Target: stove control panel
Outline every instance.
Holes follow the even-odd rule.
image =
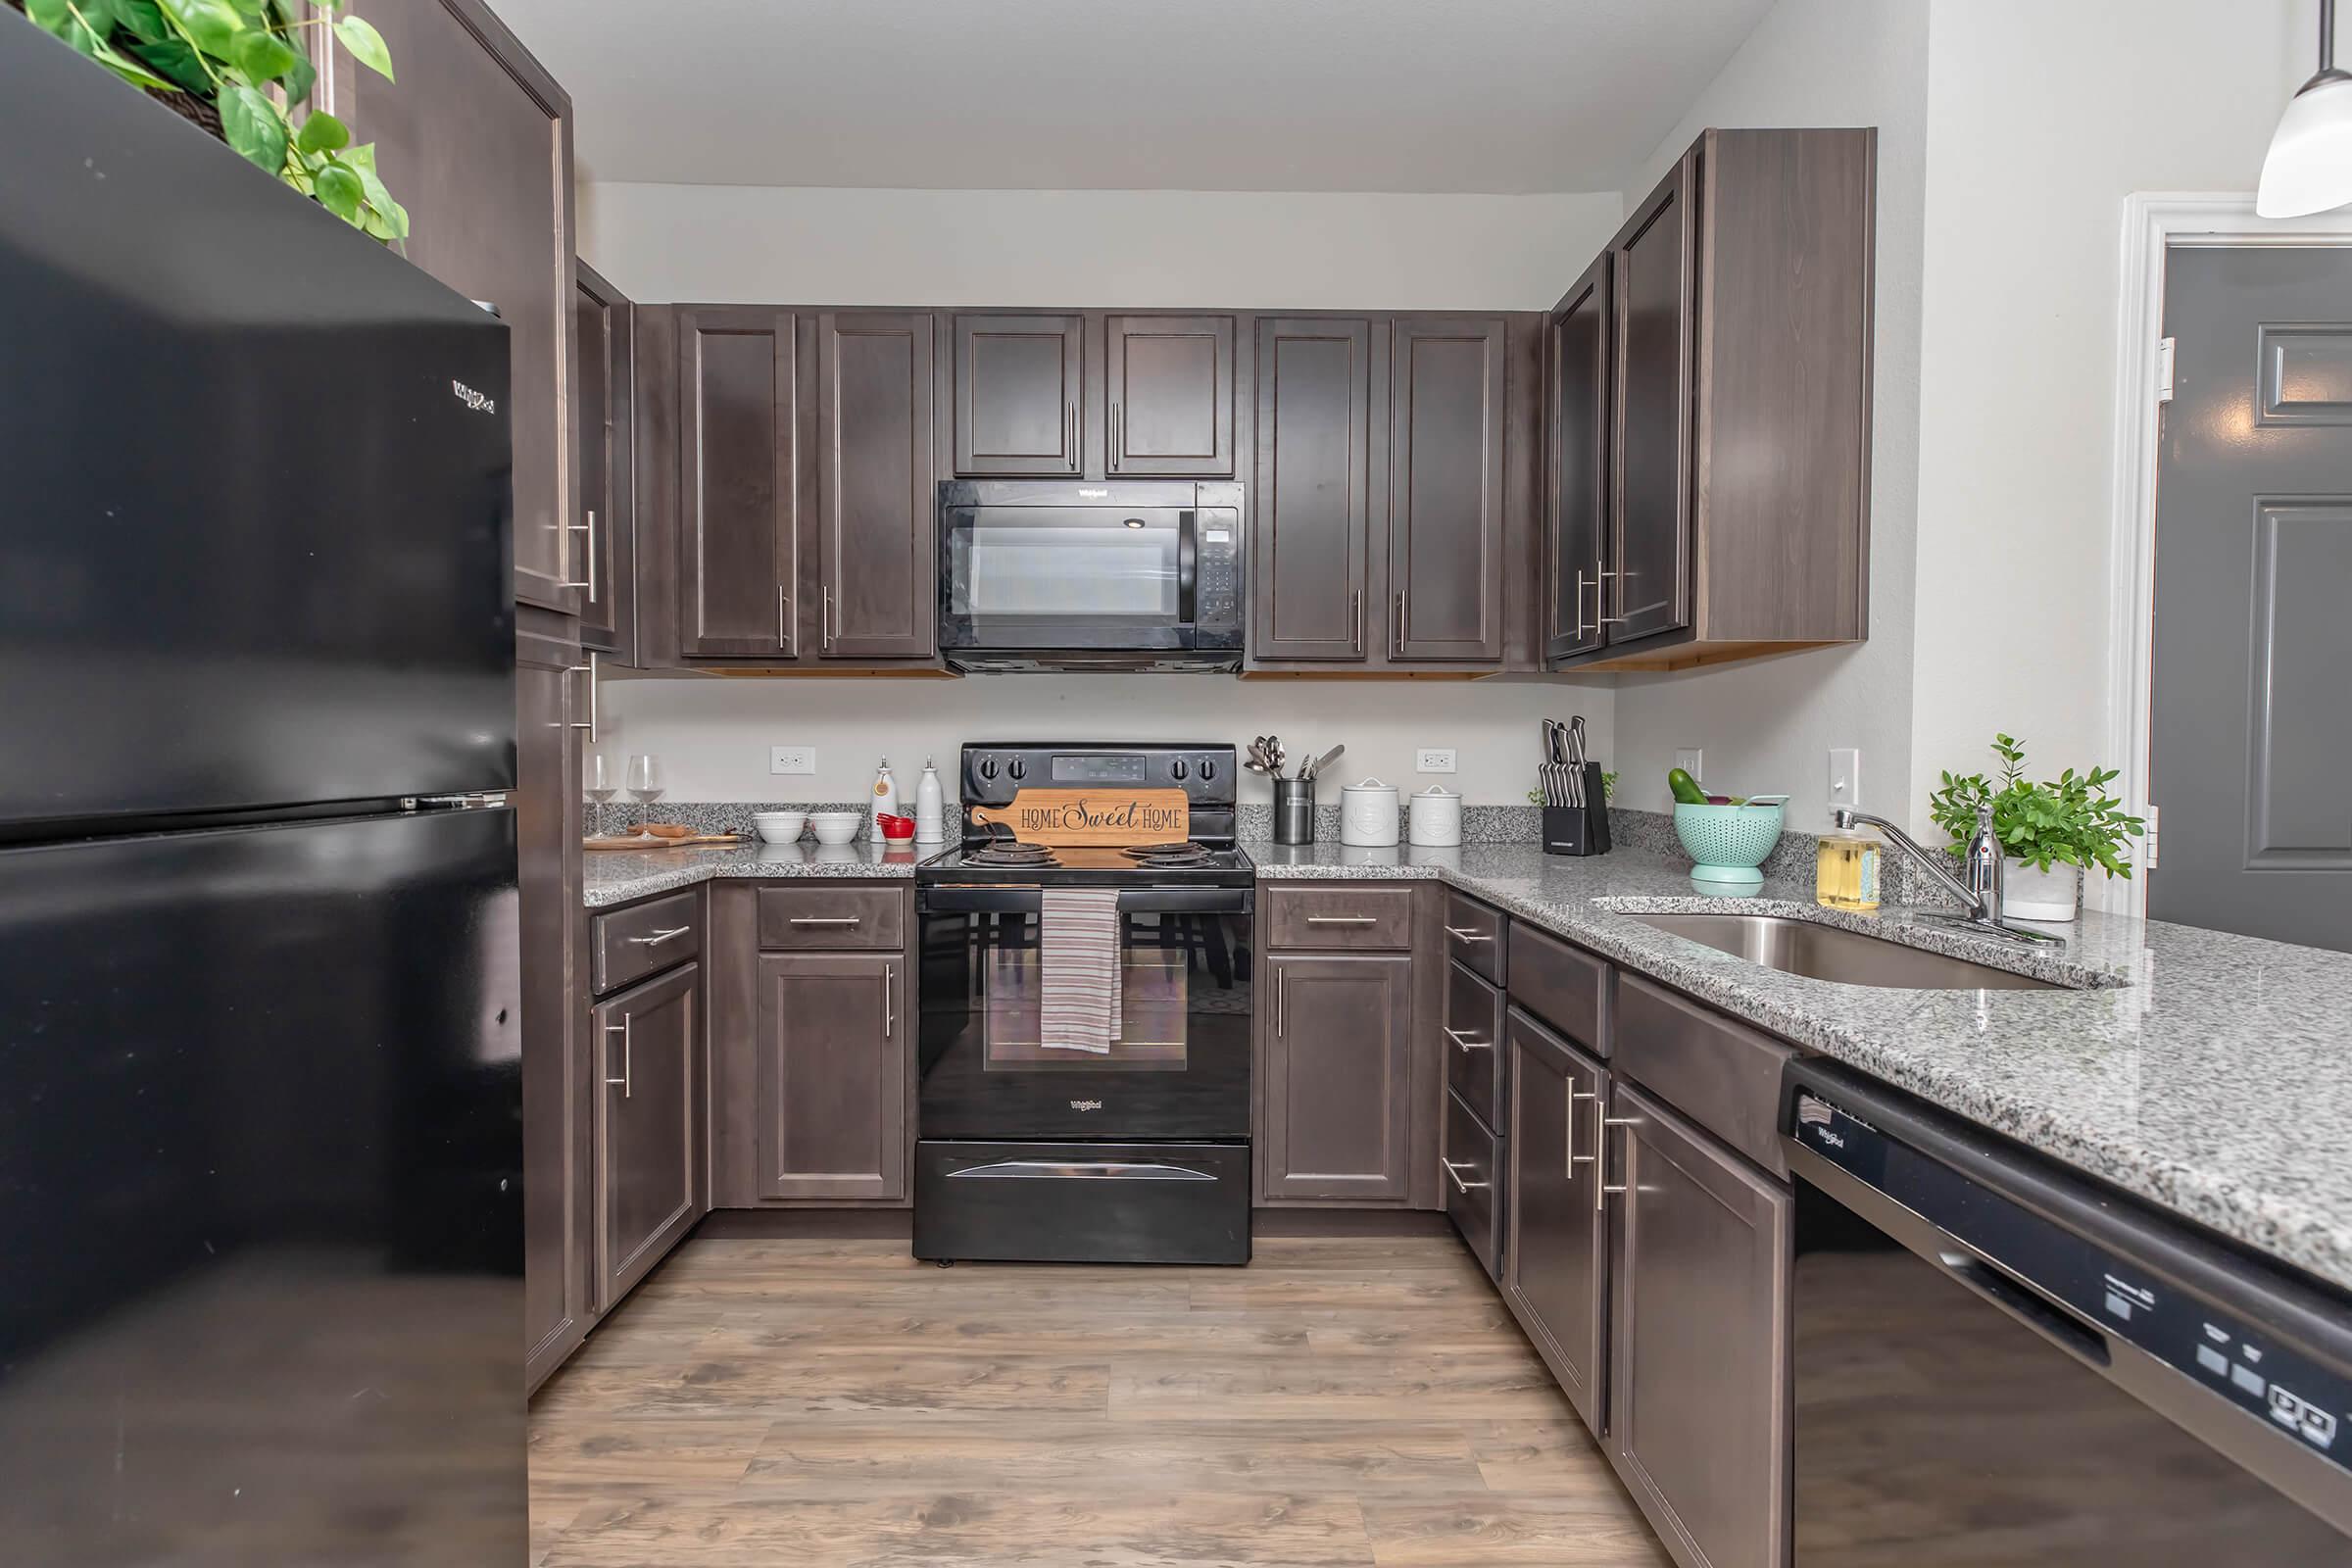
[[[995,744],[966,746],[962,758],[961,799],[967,804],[1006,805],[1022,787],[1088,788],[1182,788],[1198,806],[1230,807],[1233,801],[1237,750],[1229,746],[1053,746]]]

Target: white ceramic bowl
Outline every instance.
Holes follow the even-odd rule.
[[[863,814],[857,812],[820,812],[809,815],[809,825],[820,845],[829,846],[845,846],[855,841],[863,823]]]
[[[797,811],[774,811],[754,813],[753,822],[759,837],[765,843],[776,845],[789,845],[797,842],[802,834],[808,812]]]

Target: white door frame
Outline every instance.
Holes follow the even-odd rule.
[[[2149,778],[2156,484],[2159,451],[2157,391],[2165,295],[2165,258],[2169,244],[2232,246],[2352,244],[2352,208],[2288,220],[2258,218],[2251,193],[2135,193],[2127,199],[2123,225],[2111,501],[2110,592],[2107,737],[2103,753],[2121,772],[2115,790],[2132,813],[2145,815]],[[2117,912],[2145,915],[2146,878],[2139,874],[2130,879],[2089,878],[2089,902]],[[2144,842],[2133,860],[2145,863]]]

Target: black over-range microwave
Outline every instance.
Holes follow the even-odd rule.
[[[939,486],[939,647],[950,665],[967,671],[1045,670],[1220,670],[1240,667],[1246,608],[1241,484],[1235,482],[1061,480],[946,481]]]

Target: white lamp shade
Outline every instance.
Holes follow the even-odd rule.
[[[2352,77],[2337,72],[2317,79],[2291,99],[2277,128],[2262,172],[2256,204],[2258,215],[2270,219],[2299,217],[2352,204]]]

